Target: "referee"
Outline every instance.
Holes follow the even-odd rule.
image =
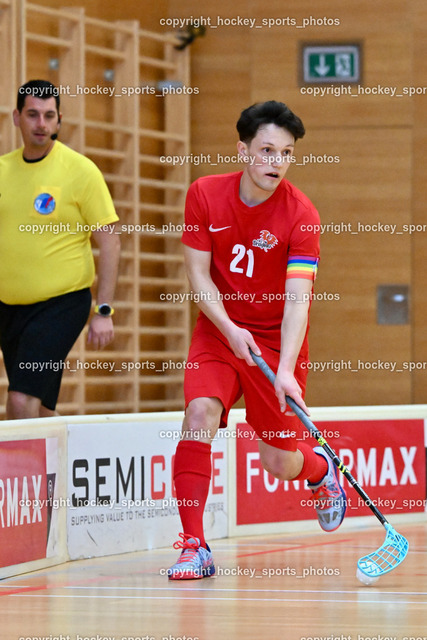
[[[90,241],[91,235],[99,249],[97,294],[95,312],[89,324],[88,341],[98,350],[113,341],[113,298],[117,278],[120,246],[119,236],[115,231],[115,224],[118,219],[110,194],[100,171],[92,161],[56,140],[61,122],[59,91],[52,83],[42,80],[32,80],[19,87],[13,122],[21,131],[23,147],[0,157],[0,343],[9,382],[6,411],[8,419],[36,418],[57,415],[56,405],[66,358],[88,320],[91,306],[91,286],[96,275]]]

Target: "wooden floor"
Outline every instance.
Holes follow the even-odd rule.
[[[402,565],[371,587],[362,586],[355,577],[357,559],[381,546],[385,537],[383,527],[374,524],[373,528],[316,535],[286,535],[220,540],[212,544],[217,572],[215,577],[197,581],[169,582],[163,574],[165,569],[176,560],[177,554],[173,549],[159,550],[74,562],[0,582],[0,640],[80,640],[84,639],[147,640],[229,640],[234,639],[315,640],[389,640],[427,639],[427,525],[402,525],[395,527],[410,541],[410,553]]]

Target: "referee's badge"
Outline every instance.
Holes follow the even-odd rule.
[[[56,207],[56,203],[55,199],[52,194],[46,193],[42,193],[35,198],[34,203],[34,209],[39,213],[43,215],[47,215],[52,213]]]

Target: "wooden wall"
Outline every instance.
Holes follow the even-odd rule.
[[[427,373],[423,370],[410,374],[404,362],[427,368],[426,295],[425,261],[427,232],[397,234],[407,224],[427,224],[425,166],[427,95],[412,98],[386,95],[329,95],[322,97],[302,95],[298,81],[301,42],[330,43],[361,42],[363,49],[363,74],[361,87],[396,87],[396,95],[406,86],[427,86],[427,10],[421,0],[362,0],[354,4],[325,0],[321,4],[302,0],[260,2],[262,0],[206,3],[199,11],[193,0],[169,0],[169,17],[210,16],[211,25],[218,23],[217,17],[254,18],[260,26],[263,18],[295,18],[300,25],[305,17],[339,19],[339,26],[288,26],[253,28],[246,26],[207,26],[207,34],[192,45],[192,84],[200,89],[192,101],[192,150],[194,154],[235,154],[235,123],[242,109],[257,101],[276,99],[286,102],[303,120],[308,133],[297,145],[297,156],[339,156],[339,163],[312,162],[289,169],[288,178],[306,193],[318,208],[323,224],[336,224],[322,235],[321,246],[322,255],[315,293],[337,294],[339,300],[314,302],[311,319],[311,360],[325,371],[311,372],[307,398],[312,405],[389,404],[427,401]],[[403,325],[377,325],[377,285],[409,285],[411,294],[411,322]],[[231,164],[215,166],[192,166],[192,177],[235,169]],[[376,223],[397,225],[396,232],[365,230]]]
[[[83,7],[87,16],[104,20],[138,20],[144,29],[155,31],[159,31],[159,20],[168,12],[168,4],[167,0],[127,0],[124,2],[117,2],[117,0],[63,0],[61,3],[56,0],[37,0],[36,4],[43,6],[56,8],[75,7]]]
[[[421,362],[427,361],[427,321],[426,317],[427,301],[427,233],[417,233],[412,237],[411,248],[411,278],[413,302],[412,309],[412,352],[414,360]],[[427,140],[427,96],[418,96],[413,100],[412,171],[412,208],[413,224],[420,225],[426,224],[427,212],[426,156]],[[415,86],[427,86],[427,40],[426,36],[427,14],[427,6],[422,0],[418,0],[414,5],[413,55],[414,63],[412,81]],[[427,371],[423,369],[417,371],[413,377],[412,386],[412,401],[417,403],[426,401],[427,393]]]
[[[210,154],[213,162],[218,154],[234,156],[237,137],[235,125],[241,110],[254,102],[270,99],[284,100],[302,119],[308,132],[297,146],[297,156],[338,156],[339,163],[309,162],[304,166],[292,166],[287,176],[317,205],[323,224],[336,224],[323,234],[321,242],[322,257],[315,293],[335,295],[339,300],[318,300],[313,304],[311,320],[311,360],[325,371],[311,372],[307,399],[313,405],[389,404],[427,402],[426,260],[427,232],[403,233],[360,231],[359,225],[396,224],[399,231],[404,224],[427,225],[426,206],[425,150],[427,143],[427,93],[410,98],[372,95],[314,97],[301,94],[299,80],[300,47],[302,42],[334,43],[358,41],[363,46],[363,87],[395,87],[398,94],[406,86],[427,87],[427,8],[423,0],[360,0],[356,3],[327,0],[317,3],[308,0],[234,1],[156,0],[130,0],[123,4],[112,0],[69,0],[64,6],[83,6],[87,15],[110,20],[138,20],[143,28],[163,33],[171,28],[160,26],[161,18],[210,18],[205,35],[191,44],[192,86],[198,92],[191,98],[193,155]],[[411,313],[408,325],[378,325],[376,317],[376,290],[381,284],[402,284],[410,286]],[[339,26],[280,26],[256,28],[220,25],[217,18],[254,18],[260,27],[264,18],[293,18],[301,25],[305,18],[337,18]],[[191,178],[236,169],[233,163],[205,164],[191,164]],[[403,371],[404,363],[415,363],[416,372]],[[58,6],[57,0],[39,0],[39,5]],[[147,112],[148,120],[156,116]]]

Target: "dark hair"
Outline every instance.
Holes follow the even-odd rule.
[[[269,124],[274,124],[287,130],[294,136],[295,140],[304,136],[305,130],[303,123],[284,103],[272,100],[266,102],[254,104],[242,111],[236,126],[239,134],[240,140],[248,144],[256,135],[258,130],[261,126]]]
[[[60,102],[59,91],[51,82],[43,80],[30,80],[24,84],[18,89],[17,98],[17,110],[21,112],[25,104],[25,100],[27,96],[31,96],[43,99],[55,98],[57,112],[59,117]]]

